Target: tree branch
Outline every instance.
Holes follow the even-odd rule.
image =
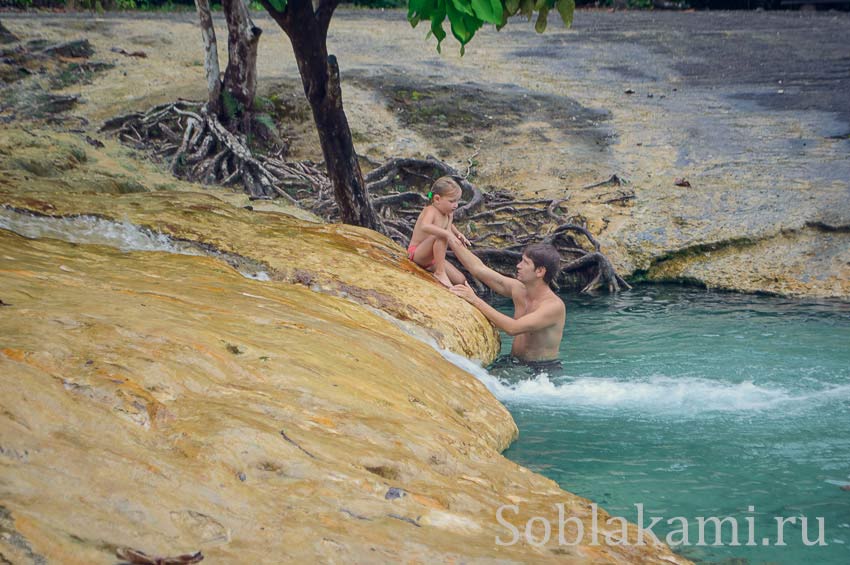
[[[321,0],[321,1],[315,13],[320,33],[326,38],[330,22],[334,12],[339,3],[340,0]]]
[[[292,0],[288,1],[287,6],[283,12],[281,12],[274,8],[268,0],[259,0],[263,7],[272,18],[288,36],[290,32],[290,26],[292,19],[291,15],[294,11],[292,5],[299,0]]]
[[[220,70],[217,48],[217,42],[208,0],[195,0],[196,7],[202,34],[202,38],[205,55],[205,61],[204,66],[208,89],[208,102],[212,110],[217,112],[219,107],[219,99],[221,91]]]

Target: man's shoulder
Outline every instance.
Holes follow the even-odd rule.
[[[515,278],[510,276],[504,276],[504,283],[510,288],[512,297],[515,301],[520,300],[524,303],[528,301],[528,289],[522,282]]]
[[[540,303],[539,309],[544,309],[553,316],[558,316],[565,315],[566,309],[565,303],[560,296],[550,289],[550,291],[543,299]]]
[[[552,306],[565,311],[566,307],[564,300],[555,292],[551,292],[551,293],[546,299],[547,303],[552,304]]]
[[[555,292],[550,290],[551,294],[549,295],[548,300],[550,300],[554,303],[556,303],[565,308],[565,303],[562,297]]]

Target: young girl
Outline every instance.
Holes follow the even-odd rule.
[[[460,186],[450,177],[445,176],[435,181],[428,196],[431,203],[423,209],[416,222],[407,254],[411,260],[434,274],[435,278],[449,288],[453,284],[463,284],[466,280],[461,272],[445,259],[449,238],[454,235],[466,246],[470,245],[470,241],[453,226],[453,214],[458,205],[462,192]]]

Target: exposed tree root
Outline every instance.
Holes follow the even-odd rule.
[[[520,199],[506,191],[483,192],[467,179],[473,169],[471,157],[465,175],[431,155],[424,159],[394,158],[381,164],[366,160],[376,167],[364,177],[374,206],[383,220],[385,234],[404,246],[410,241],[418,214],[427,203],[425,193],[436,178],[451,175],[463,189],[463,204],[455,211],[455,224],[473,242],[473,252],[500,272],[513,273],[525,245],[542,241],[554,245],[562,254],[562,276],[557,283],[583,287],[581,292],[592,292],[603,287],[612,292],[631,288],[617,273],[594,236],[584,225],[581,216],[568,217],[562,199]],[[253,153],[243,137],[227,130],[202,102],[179,101],[155,107],[145,113],[136,113],[109,120],[101,129],[116,132],[119,139],[138,148],[153,149],[155,155],[167,161],[176,176],[205,184],[241,185],[252,198],[263,199],[281,197],[330,221],[336,221],[340,218],[331,183],[324,172],[311,163],[286,162],[279,156],[266,156]],[[615,175],[603,184],[620,182]]]
[[[252,198],[259,199],[284,198],[296,205],[296,199],[289,193],[302,189],[329,192],[330,184],[325,174],[310,163],[286,162],[278,156],[255,155],[249,147],[244,136],[231,133],[203,103],[180,100],[176,102],[157,106],[145,113],[135,113],[108,120],[101,131],[115,131],[120,140],[141,149],[152,149],[157,157],[166,160],[176,177],[205,184],[241,185]]]
[[[588,229],[567,216],[562,206],[563,199],[520,199],[505,191],[483,192],[466,179],[470,171],[463,175],[442,160],[429,156],[425,159],[395,158],[376,166],[365,178],[372,200],[392,237],[404,246],[409,242],[418,214],[427,201],[424,195],[433,181],[440,176],[451,176],[461,185],[465,203],[455,211],[455,224],[472,240],[474,253],[496,269],[506,273],[513,273],[523,248],[529,244],[544,241],[558,248],[563,257],[561,285],[578,274],[583,286],[582,291],[589,293],[602,288],[615,292],[631,288],[617,273],[610,261],[601,251],[600,244]],[[309,207],[331,220],[336,219],[335,202],[328,196],[308,200]],[[581,247],[581,240],[589,249]]]

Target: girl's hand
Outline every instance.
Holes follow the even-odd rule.
[[[471,243],[465,235],[461,233],[458,233],[458,238],[463,245],[467,248],[471,246]]]

